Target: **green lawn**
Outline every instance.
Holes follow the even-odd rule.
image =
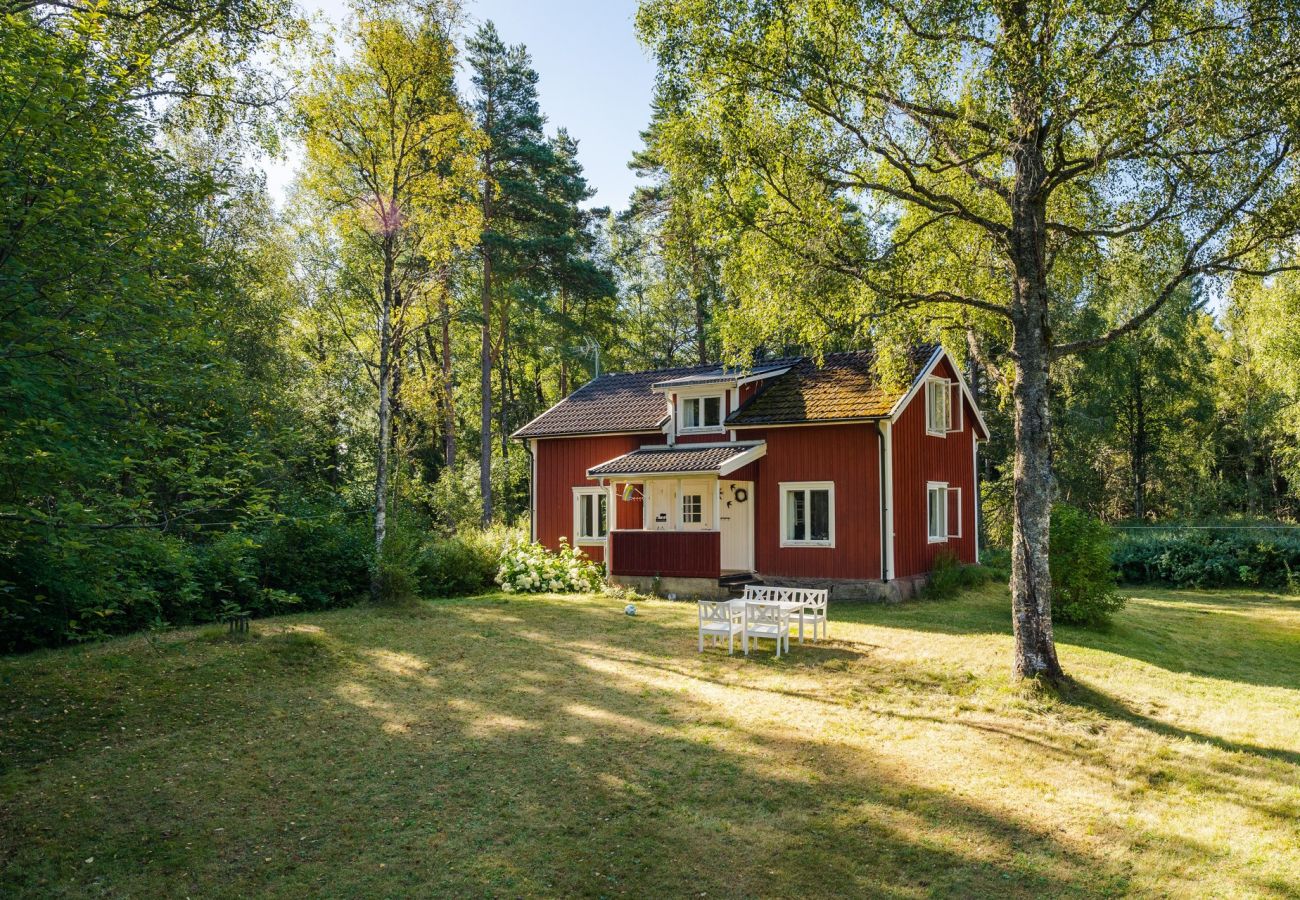
[[[645,601],[632,619],[612,597],[495,597],[432,603],[404,613],[359,609],[255,622],[251,639],[235,643],[218,633],[188,630],[0,661],[0,896],[330,894],[811,896],[832,892],[883,895],[1154,895],[1295,896],[1300,879],[1300,599],[1254,593],[1139,591],[1108,634],[1059,628],[1062,662],[1078,683],[1060,700],[1009,684],[1009,608],[1002,588],[952,601],[832,607],[831,642],[779,660],[696,653],[693,605]]]

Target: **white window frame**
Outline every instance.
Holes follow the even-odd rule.
[[[611,518],[613,511],[609,490],[603,487],[574,487],[573,492],[573,522],[574,546],[583,545],[605,545],[611,524]],[[582,506],[584,497],[597,497],[597,504],[603,500],[606,507],[605,522],[605,534],[600,536],[582,536]],[[599,508],[597,505],[595,522],[599,523]]]
[[[693,434],[708,433],[720,433],[725,431],[724,424],[726,417],[726,406],[725,393],[706,393],[702,394],[677,395],[677,433]],[[718,404],[718,420],[716,424],[711,425],[704,422],[705,401],[709,399],[715,399]],[[698,402],[699,419],[702,424],[691,426],[686,425],[685,409],[688,402]]]
[[[944,437],[953,430],[952,382],[946,379],[931,376],[925,380],[925,400],[926,434],[933,436]],[[946,413],[946,421],[941,428],[936,429],[933,421],[935,410],[934,402],[936,393],[942,397]]]
[[[813,482],[780,482],[778,495],[780,514],[780,546],[794,548],[834,548],[836,536],[836,518],[835,485],[834,481],[815,481]],[[824,490],[828,492],[828,540],[796,540],[789,538],[788,506],[787,495],[795,491],[809,492],[816,490]],[[805,499],[805,507],[809,519],[811,515],[811,502]]]
[[[928,544],[945,543],[954,540],[960,540],[962,536],[962,505],[961,488],[952,486],[946,482],[932,482],[927,482],[925,500]],[[940,492],[942,496],[940,508],[943,516],[942,526],[943,536],[937,536],[931,526],[930,507],[931,498],[935,492]],[[955,520],[956,527],[955,531],[949,513],[950,499],[955,496],[956,513]]]
[[[717,493],[715,483],[708,479],[680,479],[677,483],[675,499],[677,527],[678,531],[705,531],[714,530],[716,524],[711,520],[713,516],[713,506],[710,495]],[[700,499],[700,520],[696,522],[687,521],[685,517],[685,507],[686,497],[698,495]]]
[[[927,534],[928,544],[945,543],[949,541],[948,528],[948,510],[947,493],[950,486],[945,482],[927,482],[925,502],[926,506]],[[942,535],[936,535],[931,515],[931,503],[935,492],[941,493],[939,508],[942,514]]]

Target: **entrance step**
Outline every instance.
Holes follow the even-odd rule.
[[[724,575],[719,577],[718,582],[719,586],[726,589],[732,596],[742,596],[745,586],[762,583],[754,572],[738,572]]]

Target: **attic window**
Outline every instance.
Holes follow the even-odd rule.
[[[952,430],[952,383],[942,378],[928,378],[926,382],[926,413],[927,433],[931,435],[944,436]]]
[[[719,394],[711,396],[683,398],[680,402],[681,419],[680,430],[686,431],[695,430],[718,429],[722,424],[722,398]]]

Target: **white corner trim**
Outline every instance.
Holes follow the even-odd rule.
[[[884,536],[885,546],[883,560],[883,581],[893,581],[895,570],[894,482],[893,466],[892,422],[887,419],[880,423],[883,439],[881,451],[884,455],[884,482],[882,496],[885,507]]]

